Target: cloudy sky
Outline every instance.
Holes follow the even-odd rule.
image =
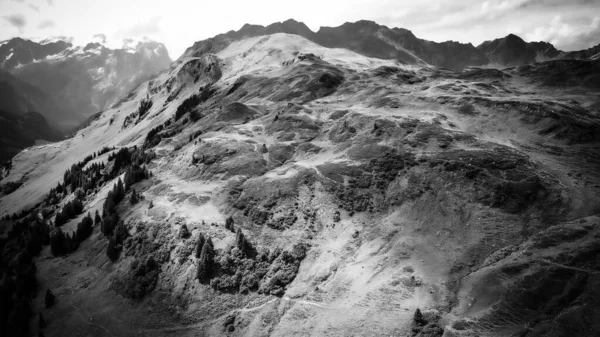
[[[104,34],[115,47],[125,38],[139,38],[146,37],[165,43],[172,58],[176,58],[194,42],[231,30],[238,30],[245,22],[264,25],[292,18],[305,23],[315,32],[321,26],[337,26],[347,21],[372,20],[390,27],[400,27],[410,29],[418,37],[435,41],[453,40],[477,45],[484,41],[514,33],[529,41],[545,40],[552,43],[558,48],[566,51],[584,49],[600,43],[600,0],[424,0],[272,0],[221,0],[215,1],[184,0],[0,0],[0,41],[17,36],[28,38],[45,38],[53,36],[69,36],[75,38],[75,43],[83,44],[97,34]]]

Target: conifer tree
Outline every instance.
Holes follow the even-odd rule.
[[[102,220],[99,214],[98,210],[96,210],[95,215],[94,223],[96,226],[100,224]]]
[[[115,262],[118,258],[118,253],[116,240],[114,236],[110,238],[107,247],[107,255],[111,261]]]
[[[39,329],[44,329],[46,326],[46,322],[43,316],[42,312],[40,312],[39,315],[38,325]]]
[[[63,248],[64,246],[65,236],[61,229],[59,228],[51,237],[50,243],[51,245],[51,251],[54,256],[58,256],[64,254]]]
[[[200,233],[199,236],[197,243],[195,255],[196,258],[199,259],[201,254],[202,249],[206,240],[205,239],[202,233]]]
[[[136,204],[139,200],[135,189],[133,189],[131,195],[130,200],[130,204],[132,205]]]
[[[234,221],[232,217],[230,216],[226,219],[225,224],[225,228],[230,231],[233,232],[235,232]]]
[[[236,246],[243,255],[246,255],[250,247],[249,243],[246,239],[243,233],[240,228],[238,228],[236,234]]]
[[[50,308],[54,305],[56,300],[55,296],[51,290],[49,289],[47,289],[47,291],[45,295],[45,306],[46,308]]]
[[[197,277],[201,283],[207,282],[211,277],[214,261],[214,249],[211,238],[209,237],[204,245],[203,245],[199,260],[198,259]]]
[[[418,325],[423,325],[424,321],[423,315],[422,314],[419,308],[417,308],[414,314],[413,319],[414,323]]]

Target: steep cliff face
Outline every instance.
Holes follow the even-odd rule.
[[[45,310],[47,337],[80,333],[168,335],[288,336],[292,335],[527,336],[598,335],[597,301],[600,194],[600,121],[593,77],[577,82],[584,68],[596,74],[597,61],[556,61],[502,70],[477,68],[458,70],[407,65],[402,60],[368,57],[343,48],[328,48],[297,35],[280,33],[265,35],[262,27],[246,27],[246,33],[229,33],[195,44],[165,72],[138,87],[119,104],[105,111],[71,139],[19,153],[2,184],[22,183],[0,199],[0,214],[29,210],[1,223],[4,228],[15,228],[4,255],[15,267],[10,251],[35,228],[59,224],[65,233],[82,233],[87,212],[100,214],[89,234],[61,237],[53,227],[50,242],[35,259],[41,288],[50,288],[59,298],[54,308],[42,310],[40,294],[31,302],[35,313]],[[543,78],[568,78],[574,91],[564,90],[563,82]],[[74,198],[82,201],[83,212],[70,212]],[[379,28],[368,23],[361,31]]]
[[[54,98],[59,104],[56,110],[44,116],[53,123],[66,129],[74,127],[94,113],[104,110],[117,102],[138,84],[166,68],[171,62],[165,46],[157,42],[147,41],[122,49],[110,49],[99,43],[90,43],[85,46],[75,46],[63,40],[38,43],[16,38],[6,42],[0,46],[0,63],[2,68],[18,78],[35,86]]]

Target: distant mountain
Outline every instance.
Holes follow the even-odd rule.
[[[567,59],[596,60],[600,60],[600,44],[585,50],[568,52],[563,52],[563,54],[560,58]]]
[[[43,41],[39,43],[19,38],[15,38],[0,44],[0,67],[22,80],[34,85],[55,98],[60,104],[58,108],[61,112],[50,115],[42,113],[50,122],[58,125],[65,129],[76,126],[91,115],[107,108],[116,103],[142,81],[163,70],[170,64],[171,60],[164,45],[153,41],[145,41],[134,44],[130,43],[120,49],[110,49],[100,43],[90,43],[84,46],[74,46],[71,42],[63,40]]]
[[[55,55],[71,47],[72,47],[71,43],[61,40],[54,41],[43,44],[38,43],[17,37],[7,41],[0,45],[0,55],[1,65],[3,69],[12,69],[21,65],[25,65],[36,61],[45,59],[49,56]]]
[[[418,39],[409,30],[396,28],[391,29],[371,21],[364,20],[353,23],[346,23],[338,27],[322,27],[316,33],[312,31],[303,23],[291,19],[286,21],[272,24],[266,27],[258,25],[245,24],[240,30],[217,35],[213,38],[197,42],[185,51],[182,57],[200,55],[206,52],[217,52],[233,41],[245,38],[276,33],[283,33],[300,35],[320,45],[331,48],[344,48],[357,52],[366,56],[384,59],[395,59],[405,64],[430,65],[452,68],[460,68],[470,65],[482,65],[487,63],[485,56],[472,45],[449,41],[441,43]]]
[[[346,23],[338,27],[322,27],[316,34],[315,42],[327,47],[339,47],[349,49],[367,56],[388,59],[396,59],[404,63],[411,64],[426,63],[437,67],[454,68],[462,68],[468,65],[482,65],[487,63],[486,59],[473,45],[450,41],[440,43],[419,39],[409,30],[398,28],[391,29],[371,21],[362,20],[354,23]]]
[[[280,33],[294,34],[302,36],[322,46],[330,48],[344,48],[366,56],[384,59],[393,59],[405,64],[424,65],[454,69],[460,69],[471,66],[509,67],[556,59],[586,59],[600,56],[600,45],[586,51],[574,52],[564,52],[556,49],[552,44],[545,42],[526,42],[514,34],[491,41],[487,41],[476,47],[469,43],[465,44],[453,41],[435,42],[417,38],[410,30],[399,28],[389,28],[371,21],[362,20],[354,23],[346,23],[337,27],[322,27],[316,32],[311,31],[305,24],[294,20],[288,20],[265,26],[245,24],[239,31],[231,31],[196,43],[185,51],[181,58],[201,55],[208,52],[214,53],[218,52],[234,41],[250,37]]]
[[[517,66],[542,61],[554,59],[561,54],[552,44],[545,42],[534,42],[528,43],[519,37],[513,34],[509,34],[508,36],[491,41],[487,41],[476,47],[488,57],[489,63],[506,66]]]
[[[41,90],[16,78],[4,71],[0,71],[0,163],[4,162],[26,147],[33,145],[37,140],[56,141],[63,139],[63,135],[49,124],[41,113],[52,116],[58,111],[56,102],[49,96]]]
[[[20,115],[31,111],[35,111],[39,113],[49,120],[58,120],[73,117],[68,115],[63,115],[63,111],[60,108],[60,103],[46,92],[37,87],[14,76],[6,71],[0,70],[0,102],[0,110],[6,111],[16,115]]]

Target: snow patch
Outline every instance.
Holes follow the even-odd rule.
[[[61,36],[53,36],[55,37],[43,38],[32,38],[31,41],[36,42],[42,45],[44,45],[61,41],[63,41],[68,43],[72,43],[74,39],[73,37]]]
[[[12,47],[10,50],[10,54],[8,54],[4,61],[5,62],[12,58],[12,57],[14,54]]]

